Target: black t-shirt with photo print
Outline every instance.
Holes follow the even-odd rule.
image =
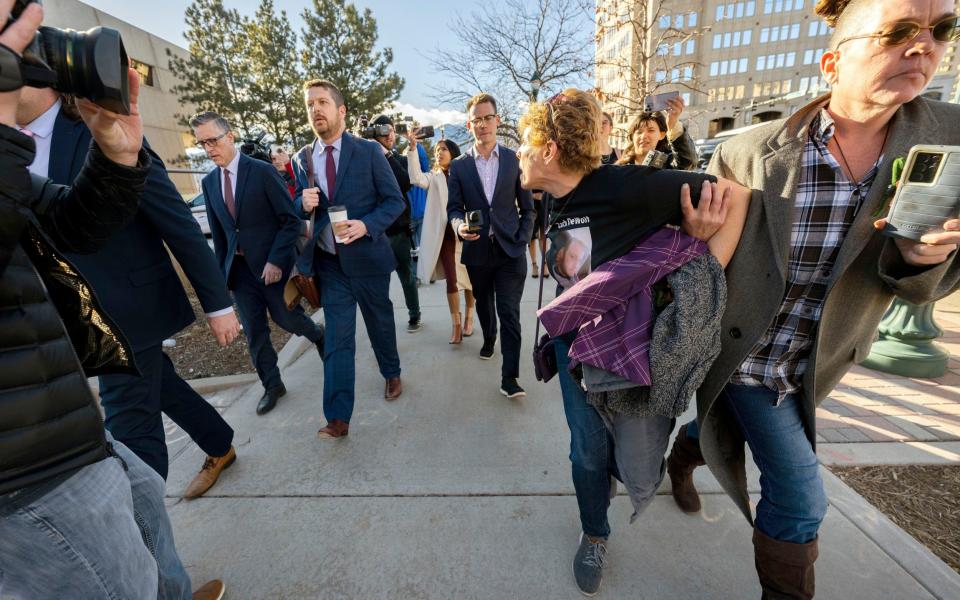
[[[681,185],[690,184],[693,204],[698,205],[700,190],[704,180],[716,181],[715,177],[693,172],[668,169],[664,170],[635,165],[604,165],[585,176],[574,190],[563,197],[553,198],[544,193],[544,200],[549,208],[547,237],[551,242],[545,259],[551,273],[563,288],[569,288],[599,265],[626,254],[649,233],[665,225],[679,225],[682,219],[680,200]]]

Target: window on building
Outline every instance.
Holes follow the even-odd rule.
[[[716,7],[716,10],[715,21],[722,21],[724,17],[724,6],[721,4]]]
[[[804,94],[808,91],[809,87],[809,78],[805,77],[801,77],[799,81],[799,86],[797,91],[802,94]]]
[[[729,32],[723,34],[723,47],[727,48],[732,47],[732,34]]]
[[[715,88],[711,88],[710,90],[709,88],[707,95],[707,99],[708,103],[712,103],[716,101],[716,90]]]
[[[728,61],[721,61],[720,64],[720,75],[727,75],[729,71],[729,66]]]
[[[688,55],[693,54],[695,53],[695,49],[696,41],[691,39],[686,42],[686,48],[685,53]]]
[[[657,53],[655,53],[659,56],[667,56],[669,53],[669,48],[667,44],[660,44],[657,49]]]
[[[782,68],[785,64],[785,54],[780,52],[777,56],[776,61],[776,68]]]
[[[690,12],[687,17],[687,26],[691,28],[697,26],[698,18],[698,12]]]
[[[680,79],[680,72],[679,68],[675,68],[671,70],[671,81],[679,81]]]
[[[761,29],[760,38],[760,43],[765,43],[769,42],[770,36],[770,29],[768,28],[763,28]]]
[[[754,16],[755,12],[756,2],[752,0],[746,3],[746,17],[750,17]]]
[[[673,45],[673,56],[680,56],[682,53],[682,44],[678,42]]]
[[[681,96],[684,101],[685,106],[690,106],[691,104],[691,94],[689,93],[685,93],[681,94]]]
[[[683,80],[689,81],[693,79],[693,66],[685,66],[683,69]]]
[[[808,37],[814,37],[818,35],[818,21],[811,21],[808,25]]]
[[[670,28],[671,21],[671,17],[668,15],[662,15],[659,20],[659,25],[660,29],[666,29]]]
[[[739,59],[739,72],[743,73],[747,72],[748,68],[748,59],[746,58],[743,58]]]
[[[664,70],[657,70],[655,73],[655,81],[659,83],[665,81],[666,79],[666,71]]]
[[[796,53],[794,52],[791,52],[787,53],[785,66],[787,67],[791,67],[795,66]]]
[[[744,7],[745,9],[743,2],[738,2],[736,6],[736,17],[741,19],[744,15]]]
[[[725,18],[729,19],[733,19],[734,18],[735,10],[735,5],[732,3],[730,3],[726,5],[726,11]]]
[[[717,49],[721,48],[722,44],[722,35],[720,34],[714,34],[713,37],[713,42],[712,47],[713,49]]]
[[[732,43],[734,47],[739,47],[741,44],[741,32],[737,31],[738,32],[733,32],[732,37]]]
[[[141,85],[152,87],[155,85],[154,78],[154,67],[145,63],[143,63],[134,59],[131,59],[131,66],[135,69],[139,76]]]
[[[745,90],[745,86],[743,85],[738,85],[736,88],[735,98],[738,99],[742,99],[744,98]]]
[[[743,45],[747,45],[751,44],[752,30],[747,30],[743,32],[743,36],[742,41]]]
[[[797,23],[790,26],[790,39],[798,39],[800,36],[800,25],[801,24]]]
[[[719,63],[717,62],[711,62],[710,67],[710,76],[713,77],[717,76],[719,73]]]
[[[776,0],[774,3],[774,12],[777,13],[782,13],[783,11],[783,1],[781,0]]]
[[[803,0],[794,0],[794,10],[800,10],[803,8],[803,4],[804,4]]]
[[[781,92],[782,94],[786,94],[790,92],[792,87],[792,79],[787,79],[782,82],[781,88]]]
[[[684,16],[683,14],[679,14],[674,17],[674,27],[678,29],[682,29],[684,26]]]
[[[812,49],[804,50],[803,61],[803,65],[809,65],[813,63],[813,58],[814,52]]]
[[[772,12],[774,3],[773,0],[765,0],[764,3],[764,14],[768,14]]]
[[[765,70],[766,66],[766,57],[764,56],[759,56],[758,58],[757,56],[756,66],[756,70],[761,71]]]

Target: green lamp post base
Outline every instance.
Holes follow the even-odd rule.
[[[932,341],[944,333],[933,319],[934,304],[916,305],[897,299],[891,305],[879,326],[879,340],[873,344],[870,354],[859,364],[871,369],[903,376],[919,378],[935,378],[946,374],[950,354]]]

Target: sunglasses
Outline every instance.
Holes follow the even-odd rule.
[[[848,37],[837,43],[836,48],[846,42],[857,39],[876,38],[881,46],[888,47],[906,44],[914,39],[924,30],[930,30],[935,41],[942,43],[946,43],[960,39],[960,17],[953,15],[940,20],[932,25],[924,26],[916,22],[904,21],[891,24],[888,30],[879,32]]]

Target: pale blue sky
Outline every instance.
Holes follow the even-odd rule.
[[[351,0],[359,7],[369,7],[377,21],[380,35],[379,46],[392,47],[394,54],[393,69],[407,80],[400,98],[401,103],[423,108],[440,108],[428,95],[432,92],[428,87],[437,81],[420,54],[432,54],[436,47],[456,47],[457,41],[450,28],[457,15],[478,5],[445,0]],[[184,27],[183,13],[191,0],[161,0],[157,2],[147,2],[124,0],[82,0],[87,3],[149,32],[180,45],[186,45],[182,35]],[[298,16],[306,6],[312,3],[308,0],[276,0],[277,10],[286,10],[295,28],[299,30]],[[259,0],[225,0],[226,7],[235,8],[244,14],[253,15]],[[496,4],[497,0],[486,0]]]

